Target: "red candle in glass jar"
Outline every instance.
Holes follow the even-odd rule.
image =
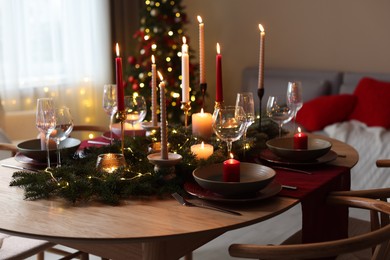
[[[302,129],[298,128],[298,133],[295,134],[293,140],[294,138],[293,148],[296,149],[308,149],[308,137],[305,133],[301,132],[301,130]]]
[[[228,182],[240,182],[240,163],[239,161],[232,158],[229,159],[223,162],[223,181]]]

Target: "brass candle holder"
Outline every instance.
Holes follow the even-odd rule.
[[[116,115],[116,119],[120,121],[121,131],[121,149],[123,156],[124,154],[124,124],[127,117],[127,114],[125,110],[120,110],[122,111],[117,111]]]
[[[184,114],[185,128],[189,127],[188,126],[188,114],[190,109],[191,111],[191,106],[190,101],[186,102],[181,102],[182,106],[181,104],[181,108],[184,112]]]
[[[215,104],[214,108],[215,110],[220,108],[223,107],[223,101],[215,101]]]

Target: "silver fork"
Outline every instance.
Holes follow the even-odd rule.
[[[179,203],[185,206],[195,207],[199,207],[207,209],[215,210],[226,213],[236,215],[241,215],[241,213],[223,208],[216,206],[209,205],[203,204],[193,203],[188,201],[176,192],[171,195],[179,202]]]

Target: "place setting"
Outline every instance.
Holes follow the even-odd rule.
[[[274,181],[275,171],[269,167],[249,162],[241,162],[234,158],[232,151],[232,143],[240,139],[246,132],[252,121],[248,121],[245,112],[241,106],[220,106],[215,109],[212,118],[212,127],[217,137],[226,143],[227,154],[229,158],[222,162],[196,168],[192,173],[193,181],[184,184],[184,189],[190,194],[198,198],[218,202],[227,202],[231,203],[240,202],[246,202],[262,200],[278,194],[282,187],[280,184]]]
[[[37,100],[36,121],[36,125],[40,133],[38,138],[28,140],[21,142],[16,145],[18,151],[15,156],[15,160],[23,164],[26,164],[30,169],[51,168],[52,166],[61,167],[62,156],[73,156],[78,149],[81,143],[79,139],[69,137],[73,128],[73,120],[69,108],[64,106],[60,107],[56,107],[52,98],[41,98]]]
[[[262,161],[275,165],[290,166],[312,166],[329,163],[337,158],[337,154],[331,150],[332,146],[331,142],[317,137],[313,137],[304,133],[300,127],[296,125],[296,115],[303,105],[302,92],[302,84],[298,81],[292,81],[287,84],[286,95],[269,96],[266,105],[266,115],[273,121],[278,124],[279,133],[277,138],[267,140],[265,149],[260,152],[259,157]],[[290,122],[292,130],[282,137],[283,126]]]

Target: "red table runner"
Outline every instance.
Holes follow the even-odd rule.
[[[348,209],[341,207],[326,205],[326,199],[329,193],[333,191],[346,190],[350,190],[350,169],[346,167],[327,165],[321,165],[311,169],[305,169],[313,174],[307,174],[284,170],[276,169],[276,181],[285,185],[297,186],[298,190],[291,190],[283,189],[278,196],[286,196],[301,199],[303,217],[302,222],[302,242],[315,242],[331,240],[342,238],[347,236],[348,232]]]

